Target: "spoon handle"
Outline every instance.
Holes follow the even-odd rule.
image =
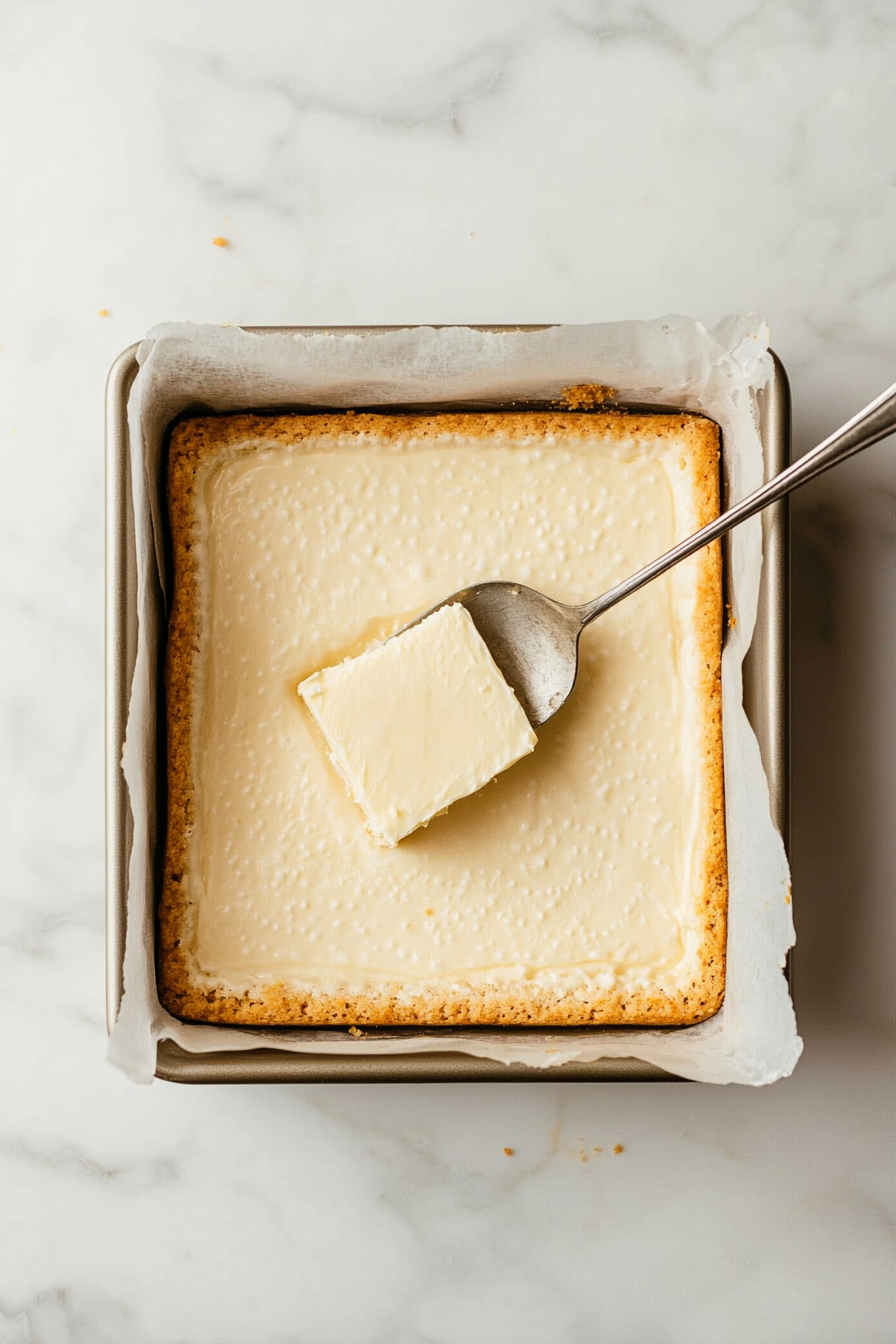
[[[823,442],[764,485],[723,513],[706,526],[630,577],[594,600],[575,609],[584,627],[597,617],[678,563],[725,534],[734,527],[845,459],[896,431],[896,382]]]

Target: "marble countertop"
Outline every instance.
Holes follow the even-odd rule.
[[[103,379],[114,356],[158,320],[266,324],[589,321],[685,312],[711,323],[730,310],[764,310],[794,388],[796,452],[804,451],[892,380],[896,366],[896,10],[890,0],[757,3],[753,0],[443,2],[236,0],[14,0],[0,10],[0,71],[6,122],[0,273],[3,467],[0,540],[3,903],[0,924],[2,1031],[0,1344],[515,1344],[890,1341],[896,1336],[896,1182],[892,1152],[896,1050],[896,712],[896,455],[887,441],[806,490],[794,505],[793,816],[797,1009],[807,1050],[793,1078],[762,1091],[692,1085],[580,1085],[135,1088],[103,1061]]]

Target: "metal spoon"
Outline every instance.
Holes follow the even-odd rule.
[[[431,608],[427,615],[445,605],[459,603],[467,608],[508,684],[513,688],[533,728],[547,722],[569,697],[577,678],[580,634],[596,618],[681,561],[728,532],[732,528],[857,452],[865,449],[896,430],[896,382],[871,403],[809,453],[686,540],[599,597],[583,605],[567,606],[519,583],[504,581],[485,582],[456,592]]]

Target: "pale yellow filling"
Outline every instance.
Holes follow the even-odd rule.
[[[536,737],[518,700],[503,677],[466,608],[452,603],[365,653],[315,673],[296,688],[326,740],[331,759],[366,818],[370,833],[391,847],[457,800],[474,792],[535,748]]]
[[[224,452],[201,471],[199,487],[206,543],[199,548],[202,625],[194,713],[195,817],[188,882],[197,913],[193,950],[198,969],[234,991],[272,980],[323,990],[530,980],[542,984],[645,982],[676,975],[696,945],[692,868],[700,793],[693,666],[694,561],[653,583],[591,626],[583,637],[580,679],[569,703],[540,732],[535,753],[389,850],[368,835],[295,687],[314,671],[367,648],[449,593],[481,580],[518,579],[569,603],[591,599],[694,528],[680,446],[669,440],[512,444],[455,438],[398,446],[351,438],[290,446],[249,444]]]

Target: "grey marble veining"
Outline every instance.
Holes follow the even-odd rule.
[[[794,504],[794,865],[797,1004],[807,1051],[793,1078],[761,1092],[682,1085],[134,1089],[104,1063],[102,884],[102,383],[113,356],[157,320],[308,323],[593,320],[691,312],[710,322],[731,309],[763,309],[794,385],[796,451],[803,451],[894,378],[896,363],[896,10],[890,0],[636,4],[629,0],[487,3],[304,2],[19,0],[0,9],[0,72],[5,118],[0,256],[3,486],[0,554],[3,903],[0,909],[0,1344],[440,1344],[615,1341],[708,1344],[891,1341],[896,1333],[896,1180],[892,1155],[896,1046],[896,826],[896,458],[891,440],[811,486]]]

